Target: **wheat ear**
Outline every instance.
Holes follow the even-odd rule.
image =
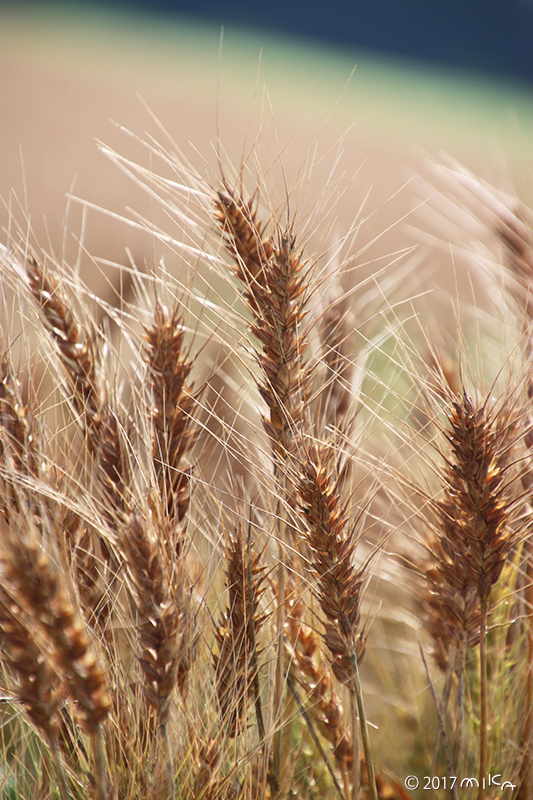
[[[275,454],[283,460],[293,449],[293,430],[302,423],[305,396],[309,381],[309,372],[303,365],[308,342],[300,327],[307,311],[305,260],[297,249],[294,235],[288,231],[279,234],[279,244],[263,237],[264,232],[258,221],[253,201],[245,202],[235,190],[225,184],[224,191],[219,191],[215,209],[215,217],[224,232],[226,247],[235,260],[233,271],[241,284],[243,297],[252,314],[251,330],[262,346],[257,354],[261,375],[259,390],[269,409],[269,418],[264,420],[264,426],[271,439]]]
[[[184,332],[178,307],[172,313],[158,301],[155,307],[153,324],[146,328],[145,359],[147,363],[151,393],[149,411],[153,427],[153,441],[152,448],[154,469],[160,494],[170,525],[181,522],[186,515],[189,503],[189,486],[190,470],[182,466],[183,457],[189,453],[196,439],[193,420],[193,414],[198,404],[193,388],[188,382],[193,363],[184,352]]]
[[[34,472],[36,463],[45,463],[37,448],[30,410],[21,406],[17,383],[11,371],[7,354],[3,355],[0,388],[1,457],[6,483],[10,488],[7,499],[13,498],[7,514],[9,528],[3,537],[0,567],[5,587],[9,587],[14,607],[19,606],[27,617],[32,620],[63,679],[63,684],[81,711],[83,722],[95,745],[96,777],[100,799],[106,795],[100,722],[107,716],[110,703],[103,674],[97,664],[78,613],[63,583],[60,570],[45,550],[46,541],[52,549],[60,539],[54,525],[65,524],[70,515],[63,510],[59,521],[48,506],[48,495],[54,487],[49,486],[47,470],[41,470],[39,485],[30,487],[28,481],[30,469]],[[54,738],[51,743],[53,753],[57,756],[57,744]],[[59,781],[64,790],[64,779],[59,769]],[[9,605],[4,611],[9,615]]]
[[[0,628],[4,639],[3,658],[18,677],[16,696],[24,705],[30,718],[48,741],[54,762],[62,800],[67,798],[66,781],[57,748],[59,725],[58,711],[62,692],[62,683],[57,677],[43,643],[39,642],[36,625],[4,587],[0,587]],[[21,484],[25,478],[38,478],[40,460],[34,428],[33,417],[29,407],[22,405],[19,384],[13,372],[7,350],[0,359],[0,458],[4,483],[3,512],[7,525],[14,524],[28,502],[28,489]],[[2,559],[8,558],[7,553],[3,553]]]
[[[115,521],[119,514],[127,511],[128,498],[126,489],[129,485],[129,470],[121,438],[119,417],[109,402],[99,376],[99,361],[96,342],[96,335],[92,325],[79,323],[76,319],[71,298],[60,286],[55,274],[47,270],[32,256],[26,262],[26,275],[29,288],[39,307],[43,323],[56,344],[60,360],[65,370],[72,392],[72,403],[83,421],[89,450],[98,458],[98,473],[106,499],[107,513],[111,521]]]
[[[259,610],[259,603],[264,590],[264,569],[261,565],[260,554],[256,552],[250,535],[246,543],[241,526],[232,535],[228,535],[226,550],[226,583],[228,594],[228,605],[217,623],[215,633],[218,650],[214,655],[215,683],[222,723],[229,737],[234,738],[246,728],[246,711],[249,699],[254,701],[261,745],[264,746],[265,735],[258,681],[257,637],[266,618]]]
[[[4,497],[2,513],[9,524],[10,509],[18,510],[18,490],[11,480],[9,476],[20,479],[22,476],[38,478],[40,462],[36,439],[33,416],[30,408],[22,403],[19,384],[13,372],[8,352],[4,351],[0,358],[0,456],[3,465]]]
[[[15,599],[37,623],[51,650],[54,662],[62,675],[66,686],[82,717],[83,725],[91,737],[95,750],[95,776],[99,800],[106,797],[101,725],[108,713],[110,705],[105,679],[90,645],[79,616],[62,584],[61,573],[42,547],[42,534],[30,520],[27,513],[18,515],[12,526],[2,565],[2,577],[12,588]]]
[[[96,332],[90,320],[83,324],[77,318],[72,297],[60,284],[57,275],[43,266],[35,257],[29,257],[25,264],[25,273],[28,286],[39,308],[41,321],[54,342],[70,388],[70,399],[82,426],[88,451],[93,457],[94,472],[102,490],[104,516],[111,529],[120,532],[121,524],[129,512],[131,474],[121,431],[123,427],[118,413],[107,397],[106,381],[101,378],[102,367],[98,352]],[[91,622],[96,623],[109,639],[109,619],[111,614],[110,589],[119,567],[112,544],[104,535],[98,535],[98,542],[102,556],[104,588],[100,588],[97,573],[101,572],[91,537],[85,537],[87,547],[84,553],[78,548],[78,572],[81,588],[92,609]],[[111,582],[106,574],[108,570],[111,574]]]
[[[64,770],[60,758],[57,745],[60,726],[59,710],[64,692],[63,682],[59,680],[56,672],[43,645],[39,641],[35,625],[24,611],[2,587],[0,587],[0,630],[2,634],[3,646],[2,660],[9,666],[11,673],[16,675],[15,695],[18,701],[23,704],[30,719],[47,740],[56,772],[61,800],[68,800],[68,792]]]
[[[166,580],[179,587],[177,598],[181,611],[182,639],[177,677],[179,689],[184,692],[187,686],[187,678],[199,633],[196,629],[196,613],[192,606],[192,588],[185,569],[186,545],[186,528],[185,521],[190,501],[190,481],[193,467],[183,462],[197,441],[198,431],[195,417],[199,408],[199,399],[189,378],[194,362],[185,352],[183,327],[178,305],[172,312],[158,301],[155,305],[153,323],[145,328],[145,341],[144,356],[147,366],[147,414],[152,430],[152,462],[156,485],[150,495],[150,503],[167,550],[165,568],[169,571]]]

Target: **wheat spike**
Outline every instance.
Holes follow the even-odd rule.
[[[98,374],[98,360],[95,331],[91,325],[87,326],[77,322],[71,299],[60,287],[56,276],[45,269],[33,256],[26,261],[26,272],[29,288],[39,307],[43,323],[57,345],[59,357],[64,368],[72,391],[72,400],[75,408],[83,421],[89,450],[98,458],[98,472],[108,507],[107,512],[111,519],[127,509],[127,490],[130,480],[128,464],[121,439],[119,415],[111,406]]]
[[[240,526],[228,539],[226,559],[227,563],[226,582],[228,593],[228,605],[217,624],[215,634],[219,652],[214,655],[215,681],[222,722],[229,737],[236,737],[246,725],[246,713],[249,700],[253,698],[256,703],[259,728],[263,728],[258,688],[257,637],[266,618],[259,612],[259,604],[263,591],[264,569],[260,564],[260,554],[254,551],[250,538],[246,546]],[[264,737],[264,729],[259,735]]]

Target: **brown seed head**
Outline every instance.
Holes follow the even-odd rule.
[[[145,677],[145,696],[157,713],[160,724],[165,724],[168,718],[171,696],[177,684],[180,662],[186,651],[183,635],[183,620],[187,610],[180,608],[180,582],[172,579],[172,566],[167,559],[167,554],[147,522],[136,512],[131,517],[123,538],[123,544],[129,572],[128,586],[134,601],[138,618],[137,631],[141,652],[139,661]]]
[[[189,486],[190,470],[182,466],[182,459],[193,447],[196,437],[192,416],[197,405],[192,386],[187,383],[193,363],[183,352],[183,330],[177,308],[172,314],[158,302],[155,308],[153,325],[146,329],[146,339],[145,358],[148,365],[151,393],[151,404],[149,411],[153,426],[153,461],[160,492],[170,520],[181,521],[186,515],[189,503]]]
[[[25,707],[30,719],[49,741],[55,741],[59,731],[59,719],[58,714],[62,692],[62,682],[53,667],[43,645],[39,640],[37,627],[21,607],[17,605],[7,592],[0,586],[0,632],[2,639],[2,660],[8,667],[14,678],[14,694]]]
[[[245,724],[247,705],[254,692],[254,682],[257,676],[257,636],[266,618],[258,610],[263,591],[264,569],[260,564],[260,554],[255,551],[250,540],[247,547],[240,526],[233,535],[229,536],[226,550],[227,566],[226,584],[228,591],[228,604],[218,623],[215,631],[218,653],[213,656],[217,696],[223,722],[230,737],[235,737]]]
[[[216,221],[225,229],[229,226],[235,242],[240,241],[242,245],[227,245],[228,251],[236,260],[234,273],[243,286],[242,295],[252,314],[251,330],[260,342],[261,349],[256,353],[262,376],[258,381],[259,390],[269,410],[269,417],[264,419],[264,427],[272,441],[275,454],[282,460],[294,449],[293,436],[294,427],[301,427],[310,374],[304,363],[308,343],[300,327],[307,312],[305,263],[296,248],[294,235],[288,231],[280,235],[278,247],[268,241],[258,244],[262,235],[254,213],[244,212],[246,204],[233,190],[224,194],[225,202],[218,198],[215,211]],[[235,223],[238,217],[240,227]]]
[[[325,641],[333,656],[333,668],[341,681],[352,677],[351,656],[351,646],[356,649],[358,658],[362,658],[364,651],[364,639],[356,637],[360,619],[360,609],[362,592],[365,581],[365,570],[356,568],[353,562],[356,544],[355,531],[350,528],[347,509],[342,503],[339,482],[335,472],[335,455],[332,447],[325,445],[309,449],[307,460],[301,466],[301,474],[298,487],[304,519],[304,529],[307,542],[312,552],[312,569],[317,580],[316,592],[319,602],[327,620],[325,624]]]
[[[509,469],[516,443],[518,421],[506,407],[496,413],[488,408],[487,403],[476,405],[465,393],[462,398],[454,403],[449,418],[448,439],[452,453],[445,473],[448,501],[441,509],[452,521],[446,527],[446,535],[443,546],[456,554],[467,576],[476,587],[480,597],[487,597],[498,578],[509,554],[517,542],[517,533],[512,524],[515,509],[513,489],[516,480]]]

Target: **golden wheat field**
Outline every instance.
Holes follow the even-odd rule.
[[[428,797],[529,800],[533,796],[532,451],[533,216],[527,162],[533,116],[522,94],[434,76],[431,82],[366,61],[353,73],[346,56],[313,55],[297,44],[268,42],[260,59],[256,42],[185,24],[171,36],[108,16],[18,16],[12,9],[0,27],[0,96],[11,113],[2,123],[0,273],[0,798],[47,800],[206,800],[272,798],[405,800]]]

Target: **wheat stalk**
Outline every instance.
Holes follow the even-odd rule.
[[[521,526],[515,523],[523,502],[516,488],[521,475],[512,464],[520,439],[523,416],[509,387],[498,406],[490,397],[477,403],[463,390],[459,396],[452,396],[444,430],[448,450],[442,451],[445,462],[441,477],[444,488],[444,500],[431,500],[437,521],[425,538],[427,557],[414,565],[425,577],[426,587],[420,599],[426,614],[426,624],[436,646],[436,655],[439,665],[449,672],[440,713],[445,713],[452,672],[457,670],[459,684],[457,704],[458,712],[454,769],[458,770],[458,760],[462,747],[462,722],[464,706],[465,656],[468,647],[480,646],[480,666],[479,798],[484,797],[484,779],[487,773],[487,675],[486,642],[491,593],[510,555],[522,540]]]
[[[304,521],[304,534],[312,554],[311,567],[317,582],[315,591],[322,610],[326,618],[324,640],[333,657],[332,668],[338,678],[343,682],[348,681],[356,698],[370,792],[373,798],[377,800],[377,790],[358,666],[365,649],[365,640],[359,629],[361,596],[367,574],[368,562],[358,569],[354,564],[356,541],[356,530],[349,526],[347,509],[341,502],[336,451],[331,445],[326,444],[321,447],[310,446],[306,459],[300,466],[299,489]],[[354,780],[354,792],[358,791],[358,780]],[[357,763],[357,753],[354,752],[353,762]]]

